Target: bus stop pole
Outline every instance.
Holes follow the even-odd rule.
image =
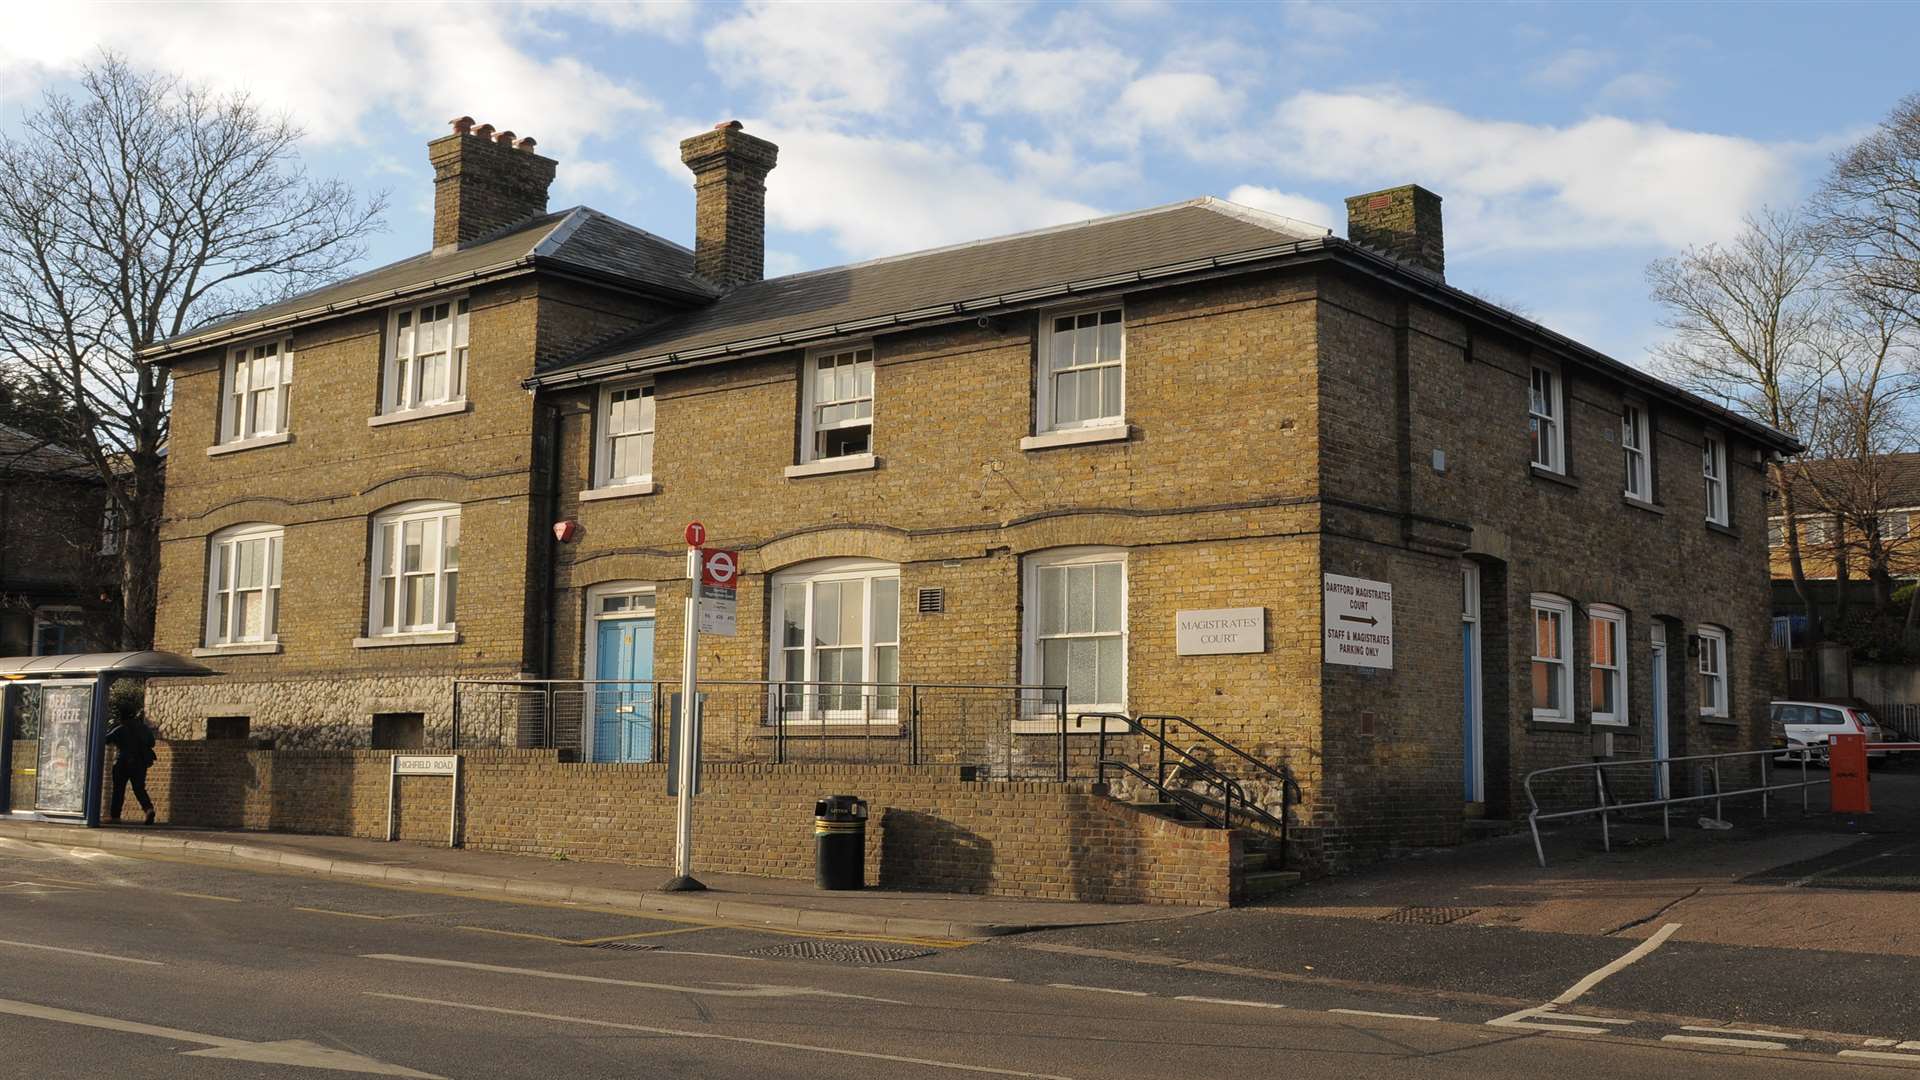
[[[687,554],[687,595],[684,614],[681,700],[678,716],[674,718],[678,737],[671,741],[678,753],[670,764],[677,778],[674,877],[665,884],[663,892],[703,891],[705,886],[693,876],[693,798],[696,781],[697,743],[699,735],[697,688],[697,655],[701,573],[701,550],[690,542]]]

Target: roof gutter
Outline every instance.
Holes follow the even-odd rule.
[[[293,327],[298,324],[375,307],[460,286],[510,279],[535,272],[665,296],[671,299],[700,302],[712,299],[708,295],[651,284],[636,289],[634,281],[610,274],[599,273],[549,256],[530,253],[515,259],[448,276],[287,313],[202,334],[164,341],[135,354],[139,362],[162,364],[187,353],[200,351],[229,341]]]
[[[1537,338],[1573,359],[1600,368],[1638,388],[1675,400],[1716,423],[1736,428],[1780,453],[1803,453],[1806,447],[1790,436],[1641,371],[1578,342],[1369,249],[1329,236],[1064,283],[753,338],[665,353],[628,352],[582,367],[528,378],[521,384],[528,389],[557,389],[629,374],[697,365],[802,346],[838,338],[1033,305],[1150,282],[1165,282],[1303,257],[1336,258],[1364,273],[1420,292],[1469,317],[1507,327],[1517,336]]]

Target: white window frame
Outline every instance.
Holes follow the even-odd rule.
[[[428,414],[455,410],[465,404],[468,369],[470,298],[465,294],[451,294],[415,301],[389,310],[387,322],[387,340],[382,373],[381,414],[387,416],[413,413]],[[432,397],[422,392],[418,342],[419,312],[443,305],[448,305],[448,383],[444,393]]]
[[[1703,439],[1702,469],[1705,503],[1705,520],[1709,523],[1725,527],[1729,524],[1728,511],[1728,488],[1726,444],[1723,438],[1709,433]]]
[[[1895,543],[1905,541],[1911,537],[1911,515],[1908,509],[1891,509],[1882,511],[1877,514],[1881,543]]]
[[[1701,625],[1696,631],[1700,646],[1696,670],[1703,686],[1710,682],[1716,686],[1715,705],[1708,707],[1702,694],[1699,714],[1703,717],[1723,718],[1730,715],[1730,678],[1727,670],[1728,636],[1725,630],[1715,626]]]
[[[103,506],[101,528],[101,542],[99,554],[103,556],[110,556],[120,554],[122,531],[117,504],[109,497]]]
[[[1786,546],[1786,519],[1782,517],[1770,517],[1768,521],[1768,544],[1770,549],[1784,550]]]
[[[29,654],[34,656],[51,655],[75,655],[71,653],[41,653],[40,648],[43,627],[58,626],[62,628],[62,648],[66,646],[66,637],[71,633],[84,633],[85,626],[84,611],[81,607],[72,605],[50,605],[34,608],[32,612],[32,624],[28,647]]]
[[[872,342],[809,350],[805,356],[801,382],[801,426],[800,463],[872,457],[874,444],[875,358]],[[821,360],[837,361],[845,357],[852,357],[854,386],[852,395],[825,400],[818,396],[817,376]],[[864,427],[867,432],[866,450],[843,454],[822,454],[817,444],[821,435],[830,430],[851,430]],[[867,404],[867,416],[822,424],[817,417],[818,410],[830,405],[856,404]],[[866,367],[866,382],[862,393],[859,368]]]
[[[1626,402],[1622,412],[1622,445],[1625,469],[1624,496],[1643,502],[1652,503],[1650,427],[1646,408],[1638,403]]]
[[[223,446],[280,439],[287,434],[294,361],[292,338],[257,340],[228,350],[222,373],[218,444]],[[269,356],[257,354],[266,349],[274,349],[276,379],[265,386],[255,385],[254,372]],[[269,403],[273,414],[270,422],[261,421],[258,405],[263,401]]]
[[[872,687],[900,682],[899,661],[901,636],[904,628],[900,619],[900,565],[862,558],[835,558],[804,563],[779,571],[768,578],[767,668],[770,682],[786,682],[788,652],[797,651],[803,656],[800,683],[819,682],[819,646],[814,625],[816,584],[863,582],[860,627],[861,687],[859,708],[850,708],[837,701],[825,705],[817,694],[789,693],[784,712],[787,722],[863,725],[874,722],[892,723],[899,719],[900,704],[896,695],[878,692]],[[892,582],[896,605],[894,637],[891,642],[876,640],[873,615],[876,583]],[[788,586],[804,587],[802,644],[790,647],[785,640],[785,592]],[[894,649],[894,677],[888,681],[879,678],[880,649]],[[844,644],[826,648],[847,648]]]
[[[1528,695],[1531,702],[1533,685],[1533,665],[1542,663],[1557,664],[1560,708],[1556,709],[1533,707],[1530,713],[1535,722],[1570,723],[1574,722],[1573,686],[1572,627],[1574,608],[1570,600],[1554,594],[1533,594],[1530,598],[1529,630],[1532,655],[1530,659],[1528,677]],[[1540,613],[1550,613],[1559,616],[1557,646],[1560,656],[1556,658],[1543,656],[1537,650],[1539,638],[1538,619]]]
[[[598,394],[594,426],[595,453],[593,490],[651,487],[656,441],[658,400],[652,381],[632,381],[604,385]],[[641,411],[648,416],[643,426],[631,432],[614,433],[611,428],[613,399],[615,395],[639,390],[643,400],[651,403]],[[615,438],[645,439],[645,470],[636,474],[620,476],[613,475]]]
[[[1108,302],[1047,310],[1040,315],[1035,386],[1035,432],[1043,433],[1126,427],[1126,365],[1127,343],[1125,304]],[[1090,315],[1103,315],[1108,312],[1116,313],[1119,330],[1119,357],[1114,359],[1102,357],[1089,364],[1077,364],[1061,373],[1051,370],[1055,333],[1054,320]],[[1101,416],[1058,423],[1054,422],[1056,381],[1061,374],[1093,371],[1116,366],[1119,373],[1119,400],[1114,411]]]
[[[206,618],[203,637],[206,648],[277,643],[278,610],[281,598],[281,579],[284,545],[284,529],[277,525],[254,523],[232,526],[210,536],[206,566]],[[238,549],[243,545],[264,542],[264,561],[260,586],[243,590],[233,577]],[[255,636],[237,635],[235,623],[241,609],[241,593],[261,593],[261,632]]]
[[[1593,725],[1625,727],[1629,725],[1630,717],[1628,690],[1628,620],[1625,610],[1612,605],[1594,603],[1587,608],[1589,641],[1589,704]],[[1609,713],[1599,709],[1599,697],[1593,694],[1592,679],[1596,672],[1608,672],[1615,683],[1614,691],[1615,709]],[[1605,665],[1598,662],[1599,650],[1595,634],[1604,625],[1611,638],[1613,664]]]
[[[457,527],[463,512],[460,504],[439,502],[415,502],[394,507],[375,515],[371,522],[368,633],[370,639],[401,639],[429,635],[447,635],[457,633],[459,543],[451,545],[453,557],[449,566],[446,535],[450,522]],[[409,578],[432,580],[434,622],[413,625],[405,622],[406,585]],[[405,526],[415,523],[431,523],[431,565],[423,558],[421,568],[410,571],[403,566]],[[386,626],[385,611],[387,581],[394,581],[394,624]],[[450,612],[448,600],[450,577],[454,586],[454,601]],[[423,544],[429,539],[423,526]]]
[[[1077,547],[1046,550],[1023,557],[1022,684],[1033,686],[1048,685],[1042,660],[1044,641],[1117,637],[1120,644],[1120,702],[1067,703],[1068,732],[1098,732],[1099,722],[1078,720],[1078,714],[1099,712],[1122,713],[1129,712],[1130,596],[1129,550],[1124,547]],[[1050,569],[1117,564],[1120,570],[1118,634],[1106,632],[1064,633],[1042,638],[1040,631],[1041,574]],[[1025,715],[1016,730],[1040,732],[1058,731],[1058,718],[1050,715]]]
[[[1530,460],[1533,467],[1564,476],[1566,470],[1564,435],[1564,388],[1560,371],[1535,363],[1530,369],[1528,418],[1530,434]],[[1548,460],[1542,461],[1532,447],[1532,431],[1537,428],[1545,428],[1545,436],[1539,442]],[[1546,392],[1542,394],[1539,384],[1543,375],[1547,381]]]

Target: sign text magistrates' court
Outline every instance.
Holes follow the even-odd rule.
[[[1391,583],[1324,573],[1323,578],[1324,622],[1323,643],[1325,663],[1384,669],[1393,668],[1393,599]]]
[[[1176,612],[1176,655],[1210,655],[1265,652],[1264,607],[1203,610],[1184,610]]]

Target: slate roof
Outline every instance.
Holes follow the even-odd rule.
[[[1880,490],[1876,500],[1887,509],[1920,508],[1920,453],[1894,453],[1875,456],[1875,473],[1870,482]],[[1822,459],[1801,460],[1789,475],[1789,482],[1795,491],[1797,513],[1808,513],[1822,501],[1818,494],[1824,478],[1829,491],[1845,487],[1851,477],[1859,477],[1854,463]],[[1833,474],[1830,479],[1822,474]]]
[[[691,250],[587,207],[577,207],[533,219],[461,247],[413,256],[298,296],[237,315],[157,344],[142,353],[145,360],[159,360],[228,340],[366,306],[384,304],[404,295],[438,290],[476,281],[530,272],[536,267],[577,273],[693,301],[706,301],[720,294],[715,287],[694,275]]]
[[[76,479],[89,479],[93,474],[91,466],[82,455],[10,426],[0,425],[0,477],[27,475],[50,477],[70,476]]]
[[[586,371],[645,358],[662,358],[730,343],[772,338],[937,306],[952,305],[1080,280],[1105,277],[1183,261],[1198,260],[1325,236],[1326,229],[1209,197],[1062,226],[760,281],[739,287],[710,304],[611,343],[586,356],[551,365],[538,381],[558,372]]]

